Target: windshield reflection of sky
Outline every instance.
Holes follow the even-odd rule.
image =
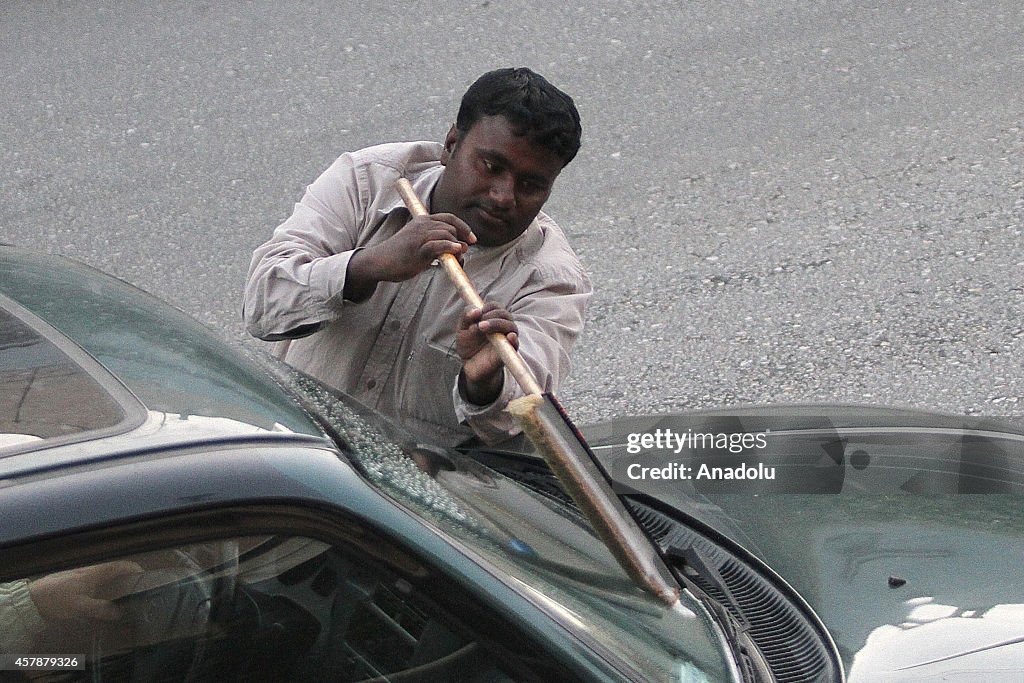
[[[182,430],[197,438],[207,436],[242,435],[276,433],[294,433],[291,429],[279,423],[274,423],[270,429],[260,426],[225,417],[213,417],[201,415],[183,415],[175,413],[155,411],[148,411],[149,417],[140,430],[149,431],[171,431]]]

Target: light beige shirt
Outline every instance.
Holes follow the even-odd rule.
[[[290,218],[278,227],[270,240],[254,251],[245,291],[244,314],[249,333],[264,340],[285,340],[276,349],[286,362],[398,420],[422,441],[452,446],[476,434],[487,443],[496,443],[519,433],[515,422],[504,410],[507,403],[523,394],[506,369],[502,394],[491,405],[475,406],[461,397],[456,384],[462,361],[454,350],[455,329],[465,305],[439,265],[401,283],[380,282],[369,299],[356,303],[343,299],[347,265],[356,250],[383,242],[403,227],[411,218],[393,184],[402,174],[410,180],[419,196],[427,201],[444,168],[438,163],[442,147],[436,142],[386,144],[342,155],[308,189]],[[542,212],[519,238],[498,247],[471,246],[464,258],[464,269],[485,301],[494,301],[511,312],[519,330],[520,354],[546,391],[555,392],[570,370],[568,352],[583,327],[585,305],[593,290],[588,277],[559,227]]]

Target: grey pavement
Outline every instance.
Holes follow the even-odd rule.
[[[782,2],[591,2],[573,6],[536,2],[328,2],[319,0],[139,3],[6,0],[0,14],[0,240],[76,257],[151,291],[208,323],[228,339],[243,339],[239,297],[251,251],[286,217],[306,186],[341,152],[392,139],[441,139],[467,85],[486,69],[530,65],[575,97],[584,119],[584,148],[560,179],[548,209],[569,233],[597,287],[586,332],[576,350],[574,376],[559,395],[577,420],[754,402],[835,401],[925,407],[958,413],[1021,414],[1024,409],[1024,39],[1024,8],[1018,0]]]

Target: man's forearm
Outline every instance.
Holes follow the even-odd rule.
[[[344,299],[354,302],[364,301],[372,295],[379,281],[375,275],[377,269],[374,260],[374,255],[371,249],[359,249],[350,257],[345,278]]]
[[[342,304],[342,291],[348,264],[354,252],[318,257],[304,255],[302,251],[291,246],[268,243],[255,252],[244,292],[243,315],[247,331],[255,337],[268,341],[299,338],[313,334],[338,317]]]

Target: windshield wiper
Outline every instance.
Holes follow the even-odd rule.
[[[764,656],[749,633],[750,625],[727,583],[713,563],[709,561],[704,552],[690,544],[683,544],[674,539],[665,547],[664,554],[671,570],[679,582],[711,611],[721,626],[744,681],[759,683],[775,683],[775,678]],[[719,597],[713,596],[699,585],[698,581],[714,589]]]

